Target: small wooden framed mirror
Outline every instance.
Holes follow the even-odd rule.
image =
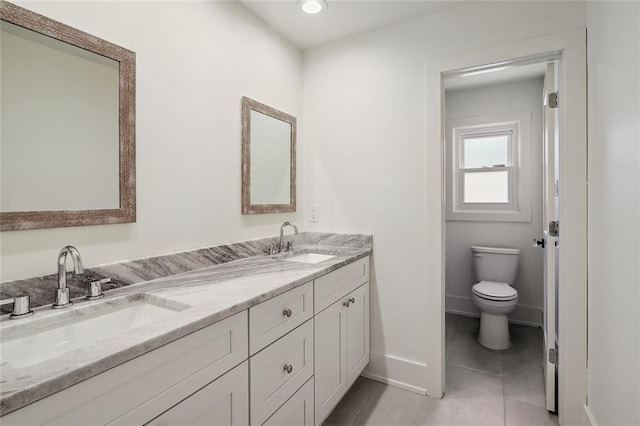
[[[296,117],[290,115],[244,96],[242,102],[242,214],[252,214],[292,212],[296,211]]]

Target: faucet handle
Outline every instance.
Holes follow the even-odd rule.
[[[27,294],[20,294],[13,299],[13,311],[8,318],[13,319],[18,319],[30,316],[35,313],[30,309],[30,296]]]
[[[104,297],[102,290],[102,284],[111,282],[111,278],[105,278],[101,279],[95,280],[89,283],[89,291],[86,297],[87,300],[95,300]]]
[[[292,251],[293,249],[293,242],[291,241],[287,241],[286,245],[286,249],[287,253],[288,251]]]

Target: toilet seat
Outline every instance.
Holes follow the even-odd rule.
[[[517,299],[518,295],[517,291],[507,283],[487,281],[481,281],[472,286],[472,292],[477,296],[486,300],[499,301],[511,301]]]

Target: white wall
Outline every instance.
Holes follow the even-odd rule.
[[[532,238],[542,238],[542,106],[543,78],[535,78],[467,89],[451,90],[446,92],[445,112],[447,120],[508,113],[527,112],[531,114],[530,157],[522,160],[530,162],[531,172],[531,220],[527,222],[496,222],[448,220],[446,226],[446,310],[471,314],[480,314],[471,301],[471,287],[475,280],[470,249],[471,245],[517,248],[521,251],[518,273],[515,285],[518,292],[518,308],[510,315],[510,319],[541,325],[542,318],[543,296],[542,250],[532,247]],[[447,127],[447,138],[450,134],[451,127]]]
[[[277,234],[279,225],[285,220],[302,221],[303,213],[241,216],[241,96],[247,96],[295,116],[301,116],[301,53],[236,2],[115,2],[110,1],[36,2],[18,2],[23,6],[137,52],[137,190],[138,218],[135,224],[8,232],[1,233],[2,281],[54,272],[58,250],[66,244],[73,244],[80,250],[87,266],[166,253]],[[299,159],[305,148],[300,139]],[[304,194],[300,191],[298,202],[303,203]]]
[[[640,301],[640,85],[640,2],[587,2],[586,15],[587,19],[589,128],[589,245],[588,370],[589,407],[593,419],[597,425],[640,425],[640,316],[637,311]]]
[[[372,362],[367,372],[422,391],[426,388],[428,346],[436,337],[426,333],[427,276],[426,263],[429,255],[440,250],[440,241],[427,241],[426,233],[427,191],[438,194],[439,188],[427,185],[425,130],[429,119],[426,115],[426,66],[433,59],[553,33],[584,27],[584,4],[579,2],[484,2],[464,6],[438,14],[356,36],[307,51],[304,58],[305,184],[306,209],[312,204],[320,205],[320,223],[306,223],[306,229],[374,233],[374,247],[372,275],[371,334]]]

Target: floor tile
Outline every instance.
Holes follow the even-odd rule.
[[[458,319],[456,323],[456,329],[475,331],[478,332],[480,325],[480,318],[458,315]]]
[[[438,403],[428,419],[428,425],[449,425],[462,426],[466,425],[487,426],[495,426],[504,424],[504,406],[503,399],[495,397],[489,398],[449,398],[445,397]]]
[[[492,350],[484,347],[477,342],[478,331],[464,330],[458,329],[449,354],[449,365],[455,365],[495,375],[502,375],[502,363],[500,351]]]
[[[511,341],[512,345],[510,349],[503,351],[502,357],[503,363],[503,370],[520,369],[524,367],[542,367],[543,359],[543,334],[540,328],[524,326],[520,326],[511,324],[510,329]]]
[[[384,384],[368,379],[361,377],[356,380],[351,388],[332,412],[325,421],[324,426],[348,426],[352,425],[372,395],[378,390],[385,387]]]
[[[392,386],[387,386],[376,391],[367,402],[365,406],[353,425],[382,425],[386,426],[395,425],[427,425],[428,418],[434,410],[439,401],[438,399],[425,396]]]
[[[525,367],[518,369],[509,369],[503,372],[503,379],[505,399],[513,400],[544,408],[546,405],[543,369],[534,367]]]
[[[511,400],[505,400],[505,424],[508,426],[516,426],[520,425],[525,426],[558,426],[558,420],[557,416],[550,413],[544,408],[534,406],[517,401]]]
[[[477,398],[503,398],[503,385],[500,377],[456,366],[449,366],[446,370],[446,383],[444,399],[450,399],[454,398],[458,399]]]

